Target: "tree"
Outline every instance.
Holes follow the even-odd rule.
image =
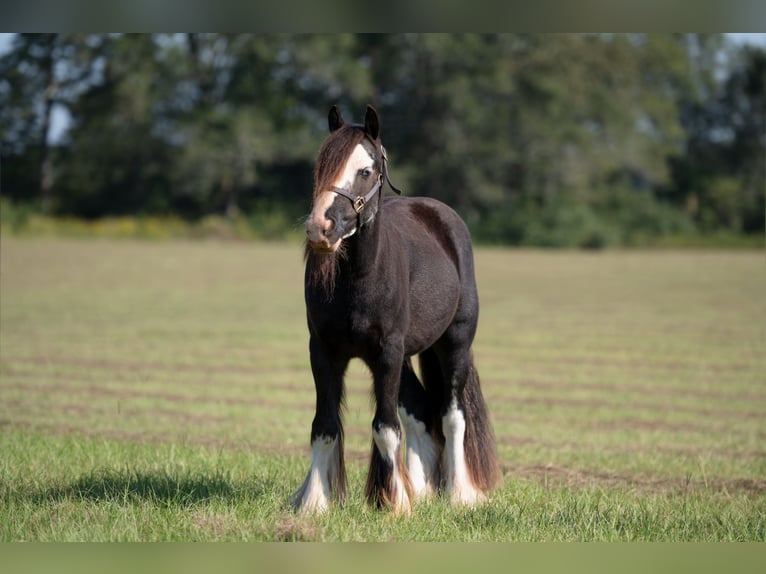
[[[548,210],[552,221],[561,219],[554,214],[578,204],[586,217],[596,221],[600,216],[591,212],[615,188],[629,187],[648,194],[669,184],[670,175],[664,162],[668,154],[683,149],[683,129],[678,120],[678,101],[687,88],[684,79],[688,63],[682,37],[590,35],[469,35],[415,35],[363,38],[364,47],[372,54],[372,67],[386,126],[390,117],[395,124],[390,147],[399,158],[397,164],[415,193],[435,196],[456,207],[474,226],[491,218],[506,229],[500,233],[505,240],[523,241],[522,219],[539,219]]]
[[[59,200],[59,212],[76,214],[87,217],[169,210],[169,179],[170,147],[161,136],[157,99],[167,78],[156,59],[154,38],[148,35],[130,35],[100,37],[103,58],[99,79],[88,86],[70,107],[72,120],[68,144],[61,154]]]
[[[350,35],[331,36],[325,35],[206,35],[189,36],[187,59],[192,62],[191,93],[196,94],[195,104],[187,114],[180,113],[175,128],[181,144],[177,165],[177,186],[198,197],[212,194],[219,199],[207,202],[207,206],[222,205],[226,215],[236,216],[243,201],[257,209],[258,199],[274,204],[306,199],[310,194],[310,179],[298,180],[290,174],[311,172],[299,166],[310,166],[326,124],[325,111],[336,101],[363,101],[369,89],[369,80],[363,63],[345,56],[353,49],[354,37]],[[276,173],[276,184],[266,187],[261,185],[269,173]],[[290,170],[279,170],[282,165],[292,166]]]
[[[733,175],[739,184],[741,196],[738,206],[741,229],[747,233],[763,232],[766,215],[765,197],[766,193],[766,50],[746,47],[743,51],[735,69],[727,81],[724,102],[731,112],[731,124],[734,135],[730,149],[730,157],[734,160]]]
[[[692,215],[703,230],[728,229],[737,232],[755,233],[764,231],[764,195],[766,191],[766,89],[766,51],[760,48],[745,47],[722,52],[729,70],[722,80],[712,85],[706,98],[694,102],[684,110],[683,119],[688,136],[685,154],[672,158],[674,182],[671,192],[678,203]]]
[[[337,103],[351,120],[372,102],[381,114],[392,179],[409,194],[434,196],[457,208],[480,237],[512,243],[596,245],[631,242],[645,234],[687,232],[693,224],[704,230],[727,229],[751,233],[763,229],[764,129],[764,51],[731,49],[721,34],[525,34],[322,34],[192,34],[18,35],[0,63],[0,125],[2,129],[3,194],[18,199],[40,198],[57,212],[92,217],[114,214],[177,213],[192,219],[214,212],[234,216],[277,209],[292,217],[308,208],[313,160],[326,130],[326,110]],[[51,110],[65,105],[73,120],[66,139],[52,147],[48,135]]]
[[[36,163],[36,174],[32,178],[28,168],[10,172],[12,176],[4,181],[12,196],[31,199],[31,188],[36,189],[42,208],[47,211],[52,205],[54,173],[49,131],[53,106],[69,107],[74,102],[95,73],[94,66],[98,49],[98,41],[89,36],[70,34],[17,34],[13,40],[10,53],[0,59],[0,127],[2,131],[2,152],[4,156],[17,158],[21,164]],[[36,180],[34,187],[30,183]]]

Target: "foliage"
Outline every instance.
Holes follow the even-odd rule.
[[[303,231],[280,207],[259,209],[248,217],[231,218],[219,215],[210,215],[191,221],[175,216],[111,216],[91,220],[79,218],[60,216],[54,217],[40,213],[28,204],[18,204],[0,198],[0,228],[3,234],[27,237],[57,237],[139,239],[156,240],[179,239],[258,240],[285,240],[297,243],[305,236]]]
[[[721,34],[587,34],[583,35],[441,34],[242,35],[196,34],[18,34],[0,62],[0,128],[2,132],[2,195],[58,215],[84,217],[176,215],[190,221],[216,215],[263,219],[271,209],[293,221],[308,210],[313,159],[326,130],[326,110],[337,102],[348,118],[358,118],[367,102],[375,103],[382,115],[393,179],[410,194],[434,196],[457,208],[478,236],[490,241],[528,245],[593,247],[634,244],[671,234],[763,233],[766,178],[766,52],[761,48],[731,46]],[[66,110],[72,122],[64,137],[52,142],[49,133],[53,110]]]

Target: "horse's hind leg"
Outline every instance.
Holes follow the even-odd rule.
[[[379,508],[391,508],[397,513],[410,513],[411,501],[414,495],[411,481],[403,457],[401,426],[398,419],[397,407],[403,358],[402,346],[389,343],[375,361],[369,365],[373,373],[376,408],[372,426],[373,442],[371,452],[371,459],[365,493],[369,503]]]
[[[494,437],[470,349],[457,349],[441,359],[447,385],[447,392],[443,403],[442,428],[445,438],[445,443],[442,458],[442,468],[444,487],[452,502],[471,505],[486,499],[485,493],[499,482],[500,474]]]
[[[293,501],[297,510],[303,513],[321,512],[327,509],[334,495],[342,502],[345,496],[346,480],[343,447],[343,431],[341,417],[341,408],[343,400],[343,377],[348,361],[334,360],[312,339],[310,346],[311,365],[316,387],[316,413],[312,424],[311,437],[312,456],[310,469],[304,482],[294,496]]]
[[[416,499],[422,499],[430,497],[439,487],[439,448],[432,435],[433,430],[431,411],[426,391],[418,379],[409,358],[403,362],[399,395],[399,416],[405,431],[406,453],[406,462]]]

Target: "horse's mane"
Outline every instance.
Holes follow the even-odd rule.
[[[364,139],[365,135],[364,129],[360,126],[347,124],[333,132],[325,139],[319,151],[314,170],[314,182],[313,199],[315,200],[321,192],[329,189],[338,177],[344,165],[356,146]],[[307,279],[312,286],[322,287],[327,297],[331,298],[334,289],[339,260],[345,256],[345,245],[342,244],[337,252],[325,254],[315,253],[306,243],[304,256],[307,264]]]

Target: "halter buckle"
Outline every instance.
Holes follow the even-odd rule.
[[[364,196],[357,196],[354,200],[352,206],[353,204],[353,208],[358,215],[364,207],[365,205],[365,200]]]

